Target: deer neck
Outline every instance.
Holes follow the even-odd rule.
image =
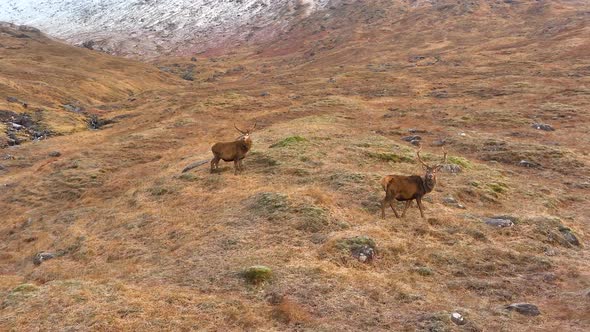
[[[436,184],[436,178],[434,178],[431,180],[429,180],[425,177],[423,177],[422,180],[422,186],[425,194],[426,193],[430,193],[434,188]]]
[[[247,152],[248,151],[249,151],[252,145],[252,141],[251,139],[247,139],[243,141],[241,145],[243,150]]]

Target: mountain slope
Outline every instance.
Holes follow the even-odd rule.
[[[150,89],[164,89],[181,83],[180,81],[150,65],[130,61],[67,45],[48,38],[36,29],[0,23],[0,108],[3,112],[0,121],[0,146],[10,145],[36,138],[63,134],[85,129],[90,115],[103,116],[113,110],[124,112],[130,103],[129,98],[138,99],[140,94]],[[22,125],[26,127],[21,130],[12,130]]]
[[[242,48],[222,48],[191,61],[190,57],[163,57],[154,62],[162,71],[192,79],[180,81],[164,73],[161,82],[152,76],[154,67],[60,45],[71,64],[86,56],[115,60],[124,76],[112,69],[102,79],[112,85],[111,76],[142,84],[130,103],[128,94],[117,95],[105,116],[131,115],[99,130],[87,130],[0,150],[0,330],[49,330],[392,331],[588,331],[590,310],[589,189],[590,98],[589,4],[581,1],[469,1],[365,1],[334,8],[331,17],[311,14],[277,39]],[[381,177],[387,174],[423,174],[412,142],[421,141],[424,159],[431,164],[441,161],[443,143],[449,153],[448,165],[439,173],[435,190],[424,199],[426,219],[422,219],[414,203],[403,220],[386,211],[386,219],[380,219]],[[207,164],[184,174],[180,171],[190,163],[209,160],[211,143],[233,140],[238,134],[232,126],[248,127],[257,121],[253,149],[244,162],[245,173],[234,177],[231,163],[223,164],[220,173],[209,174]],[[256,284],[248,282],[242,271],[256,264],[272,268],[272,279]],[[540,316],[527,316],[505,308],[521,301],[538,305]],[[11,52],[12,62],[40,51],[34,43]],[[365,245],[376,247],[373,260],[362,262],[358,251]],[[64,62],[50,62],[43,69],[61,75]],[[455,310],[465,316],[466,324],[458,327],[450,318]],[[502,219],[507,228],[487,224],[490,217]],[[17,31],[1,44],[21,43]],[[30,79],[26,66],[18,66],[20,79]],[[56,256],[37,265],[40,252]],[[92,89],[75,92],[82,99]],[[38,94],[50,88],[39,84]]]
[[[189,0],[153,0],[149,1],[137,0],[116,1],[112,0],[98,2],[89,0],[80,1],[50,0],[39,1],[33,0],[21,1],[10,0],[0,3],[0,20],[37,26],[52,35],[66,40],[74,44],[91,43],[92,47],[112,53],[151,56],[165,54],[188,54],[195,53],[219,46],[227,42],[246,41],[260,39],[270,40],[301,17],[341,2],[332,0],[282,0],[278,1],[254,0],[231,1]]]

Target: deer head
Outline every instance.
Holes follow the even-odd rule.
[[[256,127],[257,123],[256,121],[255,123],[252,128],[251,128],[247,130],[242,130],[238,128],[235,124],[234,122],[234,125],[235,129],[242,135],[237,139],[241,140],[245,140],[249,139],[250,134],[253,132]]]
[[[428,181],[432,181],[436,179],[436,175],[437,171],[441,169],[445,163],[447,158],[447,152],[443,147],[443,161],[440,163],[433,166],[431,166],[425,163],[422,159],[420,155],[421,150],[421,146],[420,146],[417,151],[417,156],[418,160],[422,165],[425,171],[426,171],[425,178]]]

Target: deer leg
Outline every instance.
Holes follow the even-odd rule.
[[[244,169],[243,163],[243,159],[240,159],[239,164],[240,171],[243,171]]]
[[[389,201],[389,204],[394,213],[396,217],[396,218],[400,218],[400,217],[395,209],[393,205],[393,199]]]
[[[234,175],[237,175],[238,174],[239,164],[239,160],[234,160]]]
[[[425,218],[423,211],[422,203],[421,202],[421,198],[418,198],[416,199],[420,212],[422,218]]]
[[[403,211],[401,217],[403,218],[405,215],[407,210],[410,206],[411,204],[411,200],[408,200],[408,202],[407,200]]]
[[[218,167],[218,164],[220,159],[216,156],[214,156],[214,157],[211,161],[211,168],[210,170],[212,174]]]

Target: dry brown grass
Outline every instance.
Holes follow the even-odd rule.
[[[326,331],[389,330],[471,331],[587,330],[590,270],[587,238],[590,233],[588,201],[588,114],[577,111],[590,107],[584,88],[590,84],[588,76],[570,75],[590,64],[587,52],[587,29],[574,26],[549,37],[535,34],[545,18],[560,15],[583,20],[569,5],[553,6],[538,18],[525,11],[540,7],[524,1],[512,15],[532,18],[528,26],[493,24],[483,18],[505,19],[487,5],[474,11],[481,22],[439,7],[440,12],[416,12],[401,21],[375,23],[381,30],[358,31],[333,48],[316,47],[316,56],[297,51],[284,53],[280,42],[259,55],[234,54],[213,62],[199,59],[195,82],[177,80],[151,66],[58,45],[28,41],[20,49],[2,50],[0,81],[0,92],[26,99],[61,117],[56,103],[72,98],[91,104],[123,105],[123,110],[107,111],[107,115],[135,114],[99,131],[82,131],[0,151],[15,157],[0,161],[6,170],[0,172],[0,330],[322,330]],[[445,137],[452,160],[465,166],[462,174],[441,174],[435,191],[428,195],[424,220],[414,205],[404,220],[379,218],[380,177],[389,173],[409,174],[422,172],[411,159],[415,148],[401,140],[411,128],[422,129],[425,158],[438,158],[440,149],[429,144]],[[208,174],[206,165],[181,176],[180,171],[191,162],[208,158],[211,143],[234,138],[233,122],[248,124],[258,119],[252,154],[244,161],[245,174],[235,177],[227,163],[219,174]],[[362,264],[334,245],[340,240],[366,235],[376,242],[378,256],[369,264]],[[67,86],[62,64],[79,58],[98,65],[95,72],[100,88],[88,83]],[[274,276],[267,284],[251,285],[240,276],[245,267],[261,264],[271,268]],[[543,315],[529,318],[502,309],[507,303],[527,301],[538,305]],[[519,219],[513,228],[497,229],[483,224],[482,217],[508,214]],[[543,168],[522,168],[511,162],[490,160],[498,156],[538,158]],[[424,20],[462,29],[444,35],[424,33]],[[579,248],[565,244],[558,226],[570,227],[584,244]],[[539,132],[529,126],[538,115],[559,129],[554,132]],[[413,65],[411,55],[442,55],[441,63]],[[34,267],[32,257],[39,251],[59,252],[59,256]],[[471,322],[464,328],[457,328],[448,318],[457,309]],[[91,80],[93,66],[84,65],[71,81]],[[57,90],[42,86],[42,94],[26,93],[39,81],[61,87]],[[466,210],[444,205],[443,200],[449,194],[466,206]],[[207,80],[216,71],[226,71],[241,65],[246,69]],[[163,59],[158,66],[190,62],[186,59]],[[366,17],[357,6],[349,6],[352,18]],[[42,68],[32,66],[35,56],[49,59]],[[447,98],[433,97],[432,91],[447,90]],[[61,157],[48,157],[48,151],[61,151]],[[131,90],[138,101],[126,102]],[[0,108],[15,107],[1,99]],[[551,111],[566,115],[549,118]]]

